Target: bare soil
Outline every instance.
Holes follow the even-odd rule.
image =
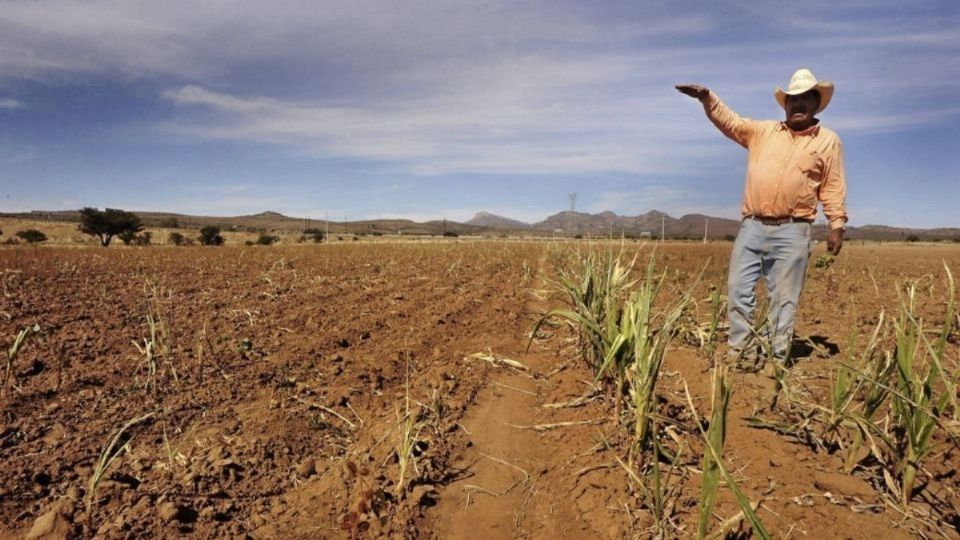
[[[527,349],[529,333],[539,313],[558,302],[542,292],[553,269],[548,244],[487,241],[270,247],[70,249],[0,248],[0,344],[7,348],[19,330],[37,323],[43,330],[23,344],[0,408],[0,538],[131,537],[345,538],[354,537],[501,538],[618,538],[647,535],[650,518],[614,457],[619,430],[610,400],[603,396],[575,409],[547,407],[582,396],[594,377],[581,360],[572,331],[552,325]],[[867,473],[843,474],[841,457],[771,430],[748,427],[745,417],[778,418],[768,407],[773,382],[765,373],[735,372],[724,459],[773,536],[835,538],[957,536],[960,455],[943,439],[923,470],[914,505],[922,520],[907,517],[885,501],[883,484]],[[921,279],[922,312],[933,321],[944,313],[944,263],[960,275],[960,249],[954,246],[850,245],[829,269],[811,267],[801,303],[791,380],[812,400],[825,399],[831,371],[871,329],[880,310],[895,311],[898,281]],[[662,409],[679,423],[682,437],[696,439],[682,393],[686,382],[702,415],[709,407],[711,361],[691,344],[678,339],[668,352],[661,383]],[[706,264],[697,300],[705,300],[710,286],[724,287],[729,244],[676,244],[660,247],[661,265],[680,286]],[[691,441],[674,518],[679,536],[692,536],[696,525],[702,445]],[[101,452],[124,424],[147,413],[153,416],[126,429],[117,446],[124,448],[93,493],[89,482]],[[408,425],[417,433],[414,456],[401,487],[397,448]],[[147,314],[163,328],[153,374],[138,348],[150,335]],[[722,489],[715,511],[718,523],[740,511],[728,489]],[[489,353],[521,362],[527,370],[496,366],[473,354]],[[960,360],[956,335],[951,337],[950,358]],[[734,528],[749,536],[747,523]]]

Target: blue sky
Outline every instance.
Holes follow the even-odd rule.
[[[567,207],[569,193],[578,192],[577,210],[635,215],[655,208],[677,216],[693,212],[736,218],[745,170],[745,151],[718,133],[695,102],[672,89],[677,82],[704,83],[745,117],[782,118],[772,94],[800,66],[836,83],[835,99],[820,118],[844,139],[851,225],[874,223],[921,227],[960,226],[960,126],[960,1],[657,2],[631,1],[338,1],[208,2],[46,1],[0,2],[0,211],[110,207],[216,215],[248,214],[271,210],[295,216],[346,218],[468,219],[480,209],[533,222]]]

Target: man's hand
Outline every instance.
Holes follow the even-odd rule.
[[[829,234],[827,240],[827,246],[828,252],[835,256],[837,256],[842,248],[844,229],[840,228],[836,229],[832,229]]]
[[[682,93],[702,101],[708,97],[710,92],[707,88],[699,85],[687,84],[677,85],[674,87]]]

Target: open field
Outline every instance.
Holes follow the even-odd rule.
[[[554,317],[529,336],[543,312],[564,305],[554,281],[577,260],[573,243],[491,242],[343,243],[301,246],[90,249],[8,247],[0,250],[0,343],[6,351],[23,329],[40,328],[23,336],[0,401],[0,539],[48,529],[49,538],[102,536],[304,538],[394,537],[467,538],[552,538],[695,537],[699,526],[716,535],[762,536],[733,494],[737,486],[771,537],[858,538],[956,537],[960,521],[957,379],[960,362],[956,311],[950,312],[947,268],[960,275],[960,247],[953,245],[849,245],[831,266],[815,268],[815,249],[801,302],[793,364],[781,377],[769,364],[756,372],[725,365],[723,322],[710,333],[712,290],[724,290],[729,244],[667,244],[657,248],[656,269],[666,276],[654,303],[651,336],[666,341],[649,400],[639,400],[641,371],[631,363],[617,376],[598,375],[585,360],[582,329]],[[926,389],[908,397],[892,372],[867,381],[874,364],[906,354],[895,333],[922,319],[914,365],[920,374],[942,339],[941,369],[928,380],[932,403],[917,403]],[[906,417],[931,428],[924,454],[897,463],[897,452],[906,452]],[[652,245],[628,243],[621,261],[636,259],[625,294],[642,285]],[[725,416],[718,413],[714,380],[725,372],[731,395]],[[838,377],[860,381],[845,405],[834,407]],[[865,419],[863,400],[889,386],[874,415]],[[905,462],[917,466],[914,490],[904,504]],[[698,515],[711,481],[717,488],[713,510]],[[913,283],[912,320],[900,304]],[[706,446],[708,439],[725,423],[721,447]],[[680,314],[672,330],[663,326],[672,307]],[[620,244],[600,244],[599,260]],[[872,350],[867,346],[876,328],[882,328]]]

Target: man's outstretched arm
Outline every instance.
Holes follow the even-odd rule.
[[[729,108],[714,94],[708,88],[694,84],[681,84],[674,87],[684,94],[697,99],[701,102],[708,117],[721,132],[742,146],[747,147],[751,136],[755,129],[755,121],[743,118]]]
[[[705,87],[693,84],[686,84],[682,85],[676,85],[675,88],[682,93],[699,100],[702,102],[709,96],[710,91]]]

